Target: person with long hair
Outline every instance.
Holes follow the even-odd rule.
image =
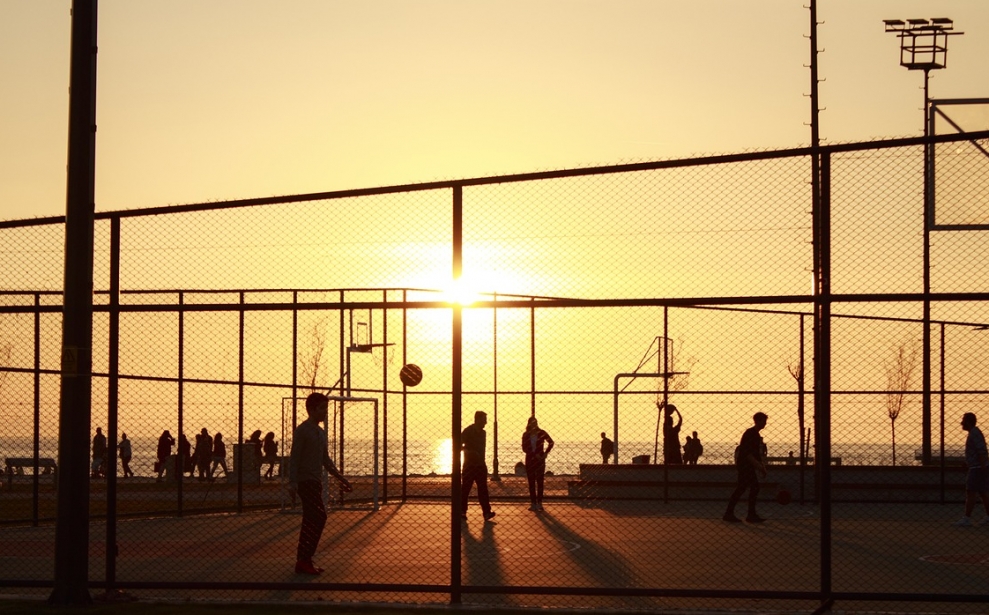
[[[539,427],[537,419],[533,416],[528,419],[527,426],[522,436],[522,448],[525,453],[525,465],[531,504],[528,510],[538,512],[543,510],[542,503],[544,491],[544,479],[546,468],[546,458],[554,446],[554,441],[547,432]]]
[[[275,434],[269,431],[265,436],[262,442],[262,463],[266,463],[270,465],[264,477],[268,479],[272,479],[275,465],[278,461],[278,445],[274,438]]]

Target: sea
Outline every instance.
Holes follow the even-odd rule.
[[[339,444],[331,439],[328,443],[331,457],[351,476],[370,476],[383,473],[387,459],[388,475],[435,476],[451,474],[452,439],[410,440],[404,444],[400,439],[378,443],[376,455],[373,439],[346,442],[341,456]],[[898,444],[895,465],[890,443],[852,443],[832,444],[832,457],[840,457],[842,465],[867,466],[919,465],[920,445],[915,443]],[[600,441],[557,442],[547,459],[547,474],[577,476],[580,464],[601,464]],[[136,476],[153,477],[157,439],[134,437],[132,441],[133,457],[130,465]],[[487,453],[489,471],[494,473],[497,452],[497,472],[510,475],[524,456],[517,446],[496,451],[489,441]],[[732,464],[736,442],[705,442],[700,464]],[[6,437],[0,440],[0,457],[33,457],[34,441],[28,437]],[[654,462],[655,442],[619,442],[619,463],[631,463],[633,457],[648,455],[650,462]],[[799,448],[796,443],[779,443],[767,442],[769,456],[782,457]],[[57,459],[57,442],[53,439],[40,439],[39,443],[39,457]],[[227,443],[228,467],[233,470],[233,445]],[[945,449],[945,455],[949,457],[963,455],[963,450]],[[936,460],[941,454],[936,445],[933,454]],[[289,455],[289,450],[282,450],[280,454]]]

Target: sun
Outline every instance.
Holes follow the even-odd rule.
[[[482,299],[482,293],[478,286],[463,278],[459,278],[448,282],[442,292],[444,301],[462,306],[470,306]]]

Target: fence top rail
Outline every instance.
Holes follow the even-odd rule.
[[[167,206],[138,209],[97,212],[94,218],[98,220],[117,220],[128,217],[136,217],[248,207],[322,200],[329,200],[390,194],[452,189],[465,187],[645,171],[696,166],[703,166],[796,157],[916,146],[928,143],[945,143],[989,138],[989,130],[976,132],[920,137],[912,137],[837,144],[815,147],[806,147],[644,162],[503,175],[346,190]],[[58,216],[22,220],[0,221],[0,229],[59,224],[64,224],[65,216]]]

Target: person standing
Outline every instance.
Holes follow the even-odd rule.
[[[528,418],[527,426],[522,436],[522,448],[525,453],[525,465],[531,504],[529,508],[530,511],[543,511],[542,503],[544,490],[544,480],[546,465],[546,458],[554,446],[554,441],[547,432],[539,427],[535,416]]]
[[[750,523],[761,523],[765,520],[759,516],[756,511],[757,497],[760,489],[759,476],[766,477],[766,470],[763,455],[765,448],[760,432],[766,425],[768,421],[768,415],[758,411],[753,417],[754,425],[745,431],[736,450],[735,459],[738,478],[736,487],[730,497],[727,509],[723,517],[723,521],[735,523],[741,520],[734,515],[735,506],[744,492],[748,490],[748,505],[746,521]]]
[[[129,465],[132,457],[132,443],[128,438],[126,433],[122,433],[119,445],[119,455],[123,472],[123,477],[126,478],[135,476]]]
[[[106,437],[102,432],[101,428],[97,427],[95,435],[92,442],[92,464],[91,469],[92,478],[100,478],[105,476],[105,468],[108,444]]]
[[[954,523],[955,526],[973,526],[971,516],[975,506],[977,497],[981,499],[986,515],[983,524],[989,522],[989,454],[984,436],[980,429],[976,427],[977,419],[975,413],[964,413],[961,423],[962,429],[968,432],[965,445],[965,458],[968,469],[966,483],[965,511],[964,516]]]
[[[166,469],[166,465],[168,460],[171,455],[171,451],[175,441],[168,430],[164,430],[159,438],[156,451],[157,462],[155,469],[157,473],[157,480],[160,481]]]
[[[657,407],[664,415],[663,422],[663,442],[664,464],[683,464],[679,434],[682,423],[682,417],[675,405],[657,401],[656,403]],[[674,425],[673,414],[675,413],[677,417],[676,423]]]
[[[278,461],[278,445],[274,438],[275,434],[269,431],[265,436],[262,442],[262,451],[263,453],[262,462],[269,464],[269,467],[263,478],[272,479],[275,466]]]
[[[476,411],[473,423],[462,431],[461,446],[464,461],[462,470],[461,515],[463,521],[467,519],[468,500],[472,487],[476,482],[478,495],[478,500],[483,512],[483,517],[485,521],[492,519],[496,513],[491,510],[488,491],[487,480],[488,471],[485,460],[486,438],[485,426],[487,422],[487,414],[482,411]]]
[[[338,470],[328,454],[325,433],[318,423],[326,421],[329,399],[326,395],[313,392],[306,398],[307,419],[298,425],[294,432],[290,455],[289,482],[289,493],[294,502],[297,494],[302,504],[302,523],[300,531],[295,572],[314,575],[320,574],[324,570],[315,565],[312,559],[318,545],[327,517],[322,498],[322,478],[321,471],[324,467],[328,473],[336,478],[345,492],[351,492],[352,486]]]
[[[606,437],[606,433],[601,431],[601,445],[600,450],[602,457],[602,463],[606,465],[609,464],[610,459],[614,452],[614,445],[613,441]]]
[[[183,476],[187,470],[190,474],[190,478],[194,477],[195,468],[192,462],[191,445],[184,433],[180,433],[177,449],[177,454],[178,460],[177,464],[178,468],[177,476]]]
[[[212,459],[212,448],[213,440],[209,435],[205,426],[196,437],[193,456],[198,480],[203,481],[207,480]]]

